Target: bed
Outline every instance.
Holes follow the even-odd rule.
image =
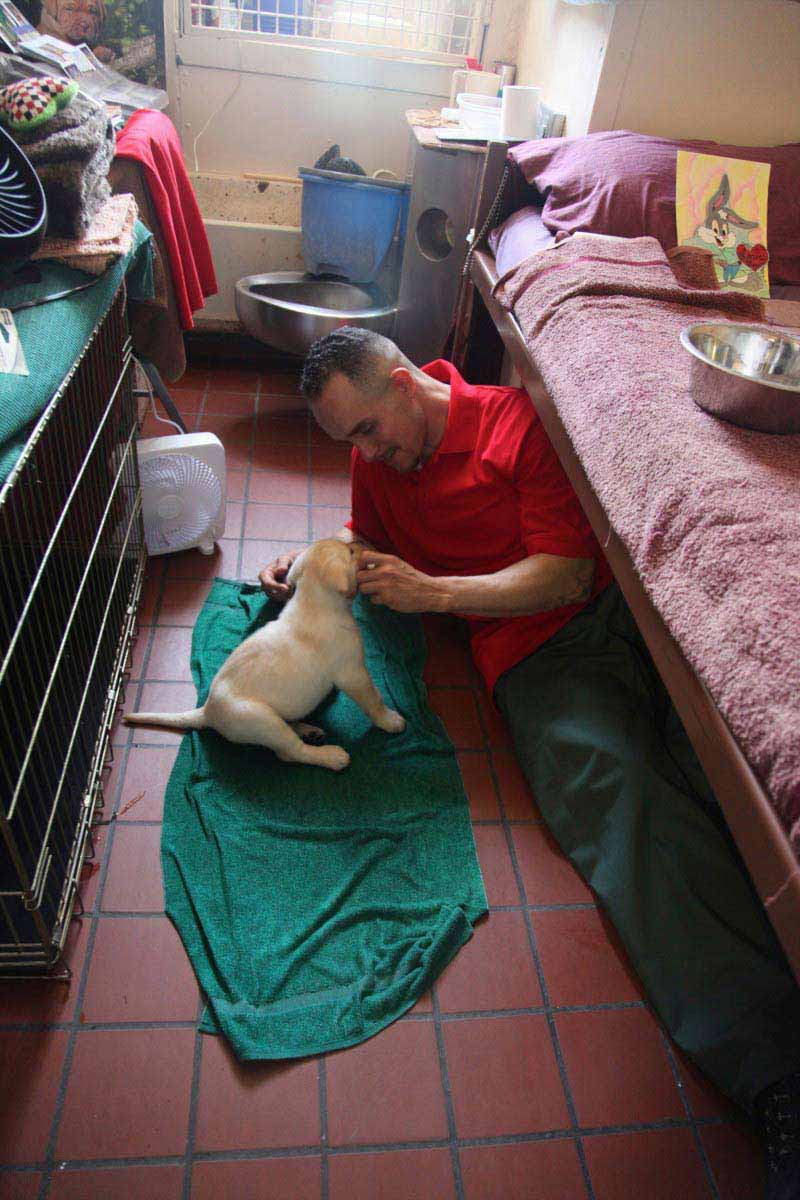
[[[683,310],[688,324],[711,300],[696,292],[685,310],[675,307],[673,289],[698,282],[681,274],[687,265],[674,246],[674,166],[677,147],[772,163],[769,222],[772,285],[764,319],[783,326],[800,327],[800,147],[722,147],[707,143],[679,143],[620,131],[570,139],[549,139],[513,149],[493,143],[487,152],[474,244],[457,311],[452,358],[472,382],[497,381],[509,359],[536,407],[612,567],[718,798],[753,882],[800,981],[800,679],[800,571],[800,437],[778,438],[737,430],[700,413],[690,401],[687,364],[668,354],[673,389],[655,404],[667,350]],[[602,355],[604,321],[608,321],[610,346],[624,305],[641,324],[661,305],[652,349],[619,347],[593,370],[592,358]],[[748,550],[747,520],[776,533],[750,575],[723,582],[739,547]],[[666,401],[677,406],[696,443],[699,466],[666,424]],[[636,366],[637,409],[624,410],[627,395],[614,381],[613,365],[624,371],[627,354]],[[653,300],[626,285],[615,295],[613,280],[633,275],[653,286]],[[559,346],[583,390],[572,396],[569,374],[559,368]],[[718,495],[724,497],[720,519],[706,519]],[[741,603],[753,604],[752,626],[741,619]],[[755,319],[745,296],[739,319]],[[673,486],[681,485],[686,503],[674,504]],[[763,485],[763,514],[751,511]],[[563,293],[557,296],[555,279],[563,268]],[[607,423],[612,400],[620,424]],[[558,230],[574,235],[555,248]],[[700,510],[689,501],[706,491]],[[652,380],[653,403],[642,403]],[[680,564],[679,587],[669,569]],[[692,525],[686,512],[702,514]],[[772,580],[758,576],[772,566]],[[581,244],[587,233],[600,240]]]

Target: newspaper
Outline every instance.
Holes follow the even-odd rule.
[[[37,32],[30,23],[9,0],[0,0],[0,39],[10,51],[18,51],[24,40],[38,37]]]

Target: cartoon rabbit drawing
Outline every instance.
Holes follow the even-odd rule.
[[[759,223],[742,217],[730,207],[730,186],[727,172],[722,176],[719,186],[707,202],[705,222],[697,227],[693,236],[711,249],[722,271],[723,283],[732,283],[744,264],[756,272],[767,260],[767,251],[760,243],[755,246],[749,246],[749,231],[757,227]]]

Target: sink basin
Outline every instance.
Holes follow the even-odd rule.
[[[298,272],[275,272],[241,278],[235,285],[235,304],[238,317],[250,335],[272,347],[303,357],[314,341],[341,326],[353,325],[392,335],[397,305],[390,302],[375,284],[353,284],[338,278],[326,278]]]

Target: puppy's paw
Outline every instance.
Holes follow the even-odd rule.
[[[297,722],[294,727],[298,735],[304,743],[317,746],[324,744],[326,737],[325,731],[319,727],[302,722]]]
[[[394,710],[387,709],[385,713],[376,723],[377,726],[386,732],[396,734],[402,732],[406,727],[406,722],[402,715]]]
[[[323,766],[335,771],[340,771],[349,765],[350,759],[349,754],[342,748],[335,746],[320,747],[314,761],[319,765]]]

